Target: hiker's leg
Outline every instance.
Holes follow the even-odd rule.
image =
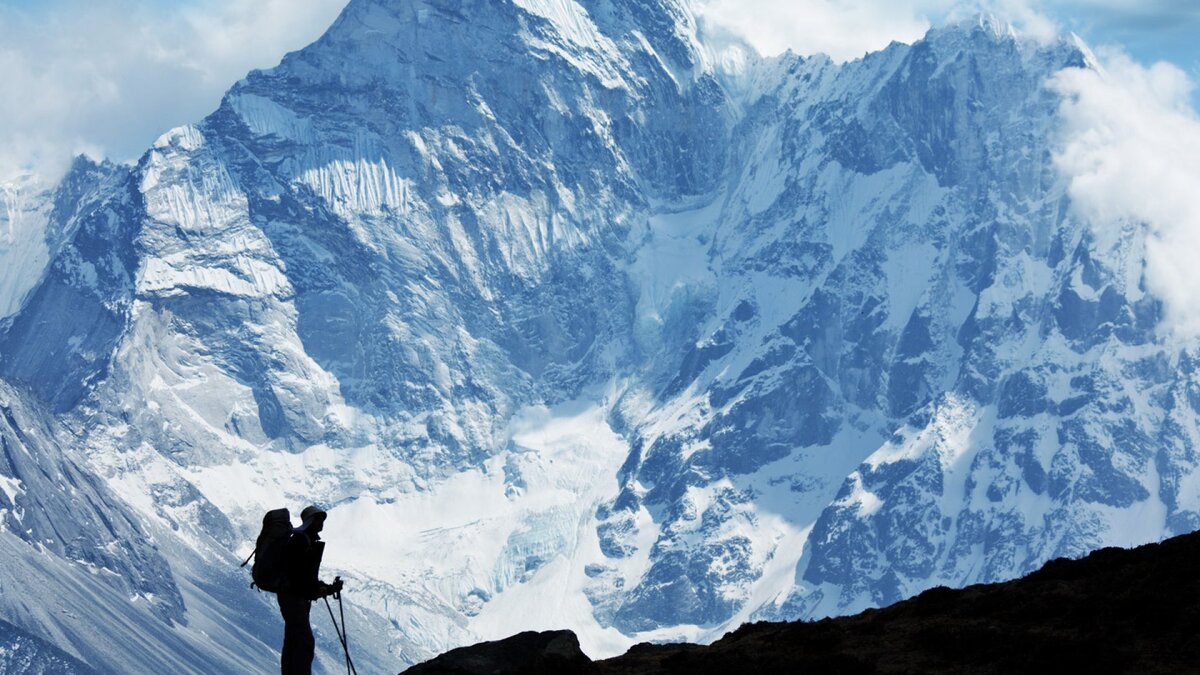
[[[304,597],[280,592],[277,596],[281,614],[284,620],[284,638],[281,656],[281,675],[310,675],[314,652],[315,642],[309,621],[310,601]]]
[[[304,672],[307,675],[311,674],[315,651],[315,641],[310,622],[310,612],[312,601],[304,598],[303,605],[303,627],[304,631],[301,636],[302,640],[302,652],[301,657],[303,662]]]

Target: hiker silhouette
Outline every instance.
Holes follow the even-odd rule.
[[[318,575],[325,544],[320,537],[327,514],[318,507],[309,505],[301,513],[302,524],[293,530],[280,555],[284,579],[277,593],[277,600],[284,623],[284,637],[281,658],[281,675],[310,675],[314,656],[315,643],[310,622],[310,610],[313,601],[340,592],[343,585],[339,578],[332,585],[320,581]]]

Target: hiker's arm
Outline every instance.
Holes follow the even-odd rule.
[[[343,587],[343,582],[340,577],[337,577],[331,585],[324,582],[318,581],[317,587],[314,600],[332,595],[341,591]]]

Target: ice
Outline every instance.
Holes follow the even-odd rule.
[[[0,475],[0,488],[4,493],[9,504],[16,504],[17,495],[25,491],[20,480],[6,476]]]

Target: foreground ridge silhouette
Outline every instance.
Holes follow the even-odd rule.
[[[1057,559],[1022,579],[953,590],[941,586],[891,606],[846,617],[810,622],[747,624],[708,646],[638,644],[621,656],[592,663],[580,650],[576,636],[569,631],[525,633],[504,640],[456,649],[405,671],[405,675],[454,674],[593,674],[791,672],[838,673],[995,673],[1031,672],[1164,673],[1200,672],[1200,536],[1199,532],[1132,549],[1105,548],[1078,560]]]

